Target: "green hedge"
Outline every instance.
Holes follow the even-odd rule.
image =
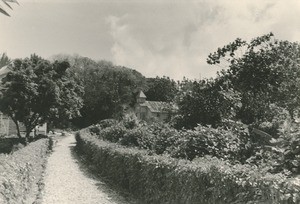
[[[39,188],[38,184],[41,179],[47,159],[47,154],[49,147],[49,139],[41,139],[37,141],[29,144],[25,147],[17,151],[12,154],[2,154],[0,157],[0,204],[10,203],[8,204],[32,203],[35,201],[37,193]]]
[[[89,130],[84,130],[77,133],[76,137],[77,141],[77,147],[81,153],[85,155],[88,160],[96,166],[99,174],[107,178],[114,184],[128,191],[144,203],[196,204],[197,203],[213,204],[240,203],[260,203],[271,204],[278,203],[283,204],[296,203],[300,203],[299,193],[300,188],[288,183],[283,175],[279,174],[274,175],[265,173],[264,175],[260,173],[253,167],[245,165],[230,165],[224,161],[214,158],[203,157],[192,161],[176,159],[165,155],[152,155],[147,151],[134,148],[126,148],[115,144],[100,140],[89,134]]]

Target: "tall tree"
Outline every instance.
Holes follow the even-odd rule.
[[[237,112],[241,120],[246,123],[251,123],[266,120],[271,110],[271,104],[287,109],[292,117],[296,111],[300,106],[300,69],[299,65],[300,53],[300,44],[286,41],[282,41],[275,39],[272,33],[255,38],[249,42],[238,39],[210,54],[207,60],[209,64],[222,64],[227,63],[228,69],[221,72],[219,78],[233,89],[240,93],[242,106]]]
[[[85,93],[83,98],[84,100],[84,105],[81,110],[81,117],[74,119],[73,121],[76,126],[83,127],[96,123],[102,119],[120,117],[126,108],[130,108],[135,102],[135,94],[140,90],[145,88],[145,79],[143,75],[136,71],[125,67],[115,66],[111,62],[103,61],[96,62],[85,58],[78,58],[77,63],[74,64],[73,70],[74,74],[78,76],[84,87]]]
[[[70,76],[68,71],[69,63],[65,61],[52,63],[33,54],[30,58],[20,59],[14,60],[10,67],[10,71],[2,81],[2,86],[0,100],[0,111],[11,117],[17,127],[19,137],[21,137],[19,127],[19,123],[22,122],[26,129],[26,138],[28,138],[30,133],[37,125],[59,119],[70,119],[79,114],[79,110],[82,106],[82,97],[83,91],[82,86],[78,85]]]
[[[216,85],[215,81],[211,80],[191,81],[185,80],[181,86],[180,93],[177,98],[178,109],[178,113],[174,120],[175,126],[177,128],[184,128],[191,129],[195,127],[199,124],[204,125],[211,125],[215,127],[221,122],[222,118],[230,116],[232,104],[228,97],[222,94],[220,87]]]
[[[173,80],[168,77],[167,77],[163,76],[165,77],[147,78],[146,83],[147,81],[147,90],[145,91],[146,97],[147,95],[147,100],[154,101],[159,101],[170,102],[174,100],[177,93],[178,92],[177,83]]]

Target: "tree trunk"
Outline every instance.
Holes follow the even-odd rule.
[[[30,142],[30,134],[32,130],[32,128],[30,127],[26,127],[26,132],[25,137],[26,143]]]
[[[25,140],[25,143],[21,135],[20,130],[19,124],[18,121],[12,118],[12,121],[15,123],[17,131],[17,135],[19,139],[19,142],[25,145],[27,144]]]
[[[17,120],[12,119],[16,126],[17,130],[17,135],[19,138],[20,140],[22,138],[20,132],[19,124]]]

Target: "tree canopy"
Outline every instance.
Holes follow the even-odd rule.
[[[300,53],[300,44],[287,41],[282,41],[275,39],[272,33],[255,38],[249,42],[238,39],[209,55],[208,60],[208,64],[219,64],[225,61],[228,65],[229,69],[222,71],[219,75],[219,86],[225,87],[226,89],[231,88],[240,93],[242,106],[237,112],[240,119],[247,124],[261,120],[266,120],[271,110],[272,105],[278,106],[288,110],[293,119],[295,111],[300,108],[300,69],[299,65]]]
[[[85,127],[98,122],[103,119],[121,117],[125,110],[133,106],[135,102],[135,97],[138,92],[145,89],[145,77],[135,70],[124,67],[114,65],[110,62],[102,60],[97,62],[86,57],[76,56],[67,56],[67,57],[71,64],[71,69],[74,76],[81,82],[84,87],[83,106],[80,111],[81,116],[74,119],[73,122],[77,127]],[[65,58],[64,56],[60,56],[61,60]]]
[[[73,80],[68,71],[69,63],[66,61],[50,63],[50,62],[41,58],[36,55],[32,55],[28,58],[14,60],[10,67],[10,71],[2,81],[2,84],[0,100],[0,111],[10,116],[17,126],[18,132],[18,136],[21,137],[19,129],[19,122],[23,123],[26,129],[26,137],[28,137],[30,133],[37,125],[56,120],[60,121],[73,118],[79,114],[79,110],[82,106],[82,99],[83,91],[82,87]]]
[[[216,85],[216,82],[211,79],[209,80],[203,80],[197,81],[185,80],[181,83],[180,87],[180,91],[177,97],[178,111],[178,115],[174,118],[175,127],[180,129],[183,128],[191,129],[195,127],[199,124],[206,125],[210,125],[215,127],[221,122],[222,118],[227,117],[231,114],[231,110],[232,104],[230,100],[222,93],[220,87]]]
[[[147,100],[154,101],[159,101],[170,102],[174,100],[177,93],[178,92],[177,83],[173,80],[168,77],[158,77],[154,78],[148,78],[146,79],[147,85],[147,90],[145,91],[146,97],[147,95]]]
[[[270,33],[265,35],[255,38],[248,42],[239,38],[225,46],[218,48],[216,52],[209,54],[207,62],[212,65],[222,65],[224,68],[215,79],[197,81],[183,80],[180,85],[180,93],[177,97],[179,108],[179,113],[177,117],[178,127],[193,128],[198,124],[218,126],[224,119],[232,119],[248,124],[259,125],[265,122],[274,124],[285,117],[293,119],[299,114],[300,104],[300,44],[296,42],[282,41],[274,38],[273,34]]]

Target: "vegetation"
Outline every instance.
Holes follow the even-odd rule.
[[[68,60],[71,65],[71,71],[78,81],[78,82],[82,84],[84,88],[83,102],[83,106],[80,111],[81,116],[76,118],[72,121],[75,126],[82,128],[97,123],[101,120],[111,118],[121,118],[125,111],[132,109],[135,103],[137,93],[141,90],[145,90],[146,85],[144,76],[140,73],[132,69],[120,66],[115,66],[110,62],[102,60],[97,62],[86,57],[62,55],[58,55],[53,57],[54,60]]]
[[[178,91],[177,83],[173,80],[168,77],[157,77],[155,78],[147,78],[146,83],[147,81],[147,89],[145,92],[146,97],[147,95],[147,100],[152,101],[157,101],[170,102],[174,101]]]
[[[260,172],[256,167],[247,165],[234,164],[234,165],[220,159],[209,157],[204,157],[198,158],[192,162],[185,160],[180,160],[171,158],[167,155],[154,155],[150,152],[133,148],[126,148],[100,140],[90,134],[88,130],[82,130],[76,134],[78,152],[79,151],[84,154],[87,159],[96,169],[97,173],[107,178],[112,183],[120,187],[129,192],[141,200],[141,203],[198,203],[200,199],[204,203],[288,203],[295,204],[300,202],[299,192],[300,188],[287,182],[284,175],[280,174],[273,175]]]
[[[27,146],[13,153],[14,154],[4,155],[5,154],[0,155],[0,170],[1,174],[0,179],[0,203],[6,204],[15,203],[32,203],[36,198],[39,183],[42,176],[47,159],[47,154],[49,150],[49,139],[42,139],[35,142],[31,143]]]
[[[232,108],[234,105],[231,100],[228,99],[226,95],[221,92],[221,88],[218,86],[214,80],[207,80],[195,81],[185,80],[181,85],[181,89],[177,97],[177,102],[179,110],[176,116],[173,120],[173,123],[176,128],[179,129],[183,128],[192,129],[199,124],[206,125],[210,125],[216,127],[221,123],[223,118],[230,118],[232,112]]]
[[[60,123],[69,119],[78,127],[88,127],[77,136],[79,149],[100,167],[106,166],[107,170],[100,168],[102,173],[136,194],[149,203],[193,203],[194,199],[217,203],[217,199],[229,203],[254,203],[258,202],[283,203],[299,203],[298,188],[290,187],[287,179],[300,174],[300,131],[299,124],[300,102],[300,44],[277,40],[271,33],[256,38],[248,42],[238,39],[210,54],[207,60],[209,64],[226,66],[215,79],[191,80],[185,79],[178,83],[167,77],[146,78],[135,70],[114,65],[106,61],[97,62],[88,58],[77,56],[57,56],[53,58],[59,61],[50,62],[35,56],[21,60],[15,60],[9,67],[12,71],[2,80],[3,86],[0,102],[0,110],[11,117],[16,122],[24,122],[28,134],[35,125],[55,119]],[[149,100],[158,100],[177,104],[178,110],[168,124],[140,121],[133,115],[126,114],[134,108],[136,95],[141,89],[145,92]],[[145,191],[141,190],[140,181],[148,187]],[[183,184],[190,192],[181,192]],[[281,191],[288,186],[288,191]]]
[[[20,59],[15,60],[9,67],[11,71],[8,73],[2,81],[2,86],[0,100],[0,108],[1,112],[9,116],[13,120],[16,125],[19,137],[21,138],[19,126],[19,122],[23,123],[26,129],[26,138],[28,138],[30,133],[37,125],[54,120],[62,121],[64,119],[70,119],[78,114],[79,109],[82,107],[82,101],[81,96],[83,92],[82,87],[76,83],[71,77],[67,69],[69,68],[69,63],[65,61],[52,63],[33,54],[30,58]]]
[[[287,177],[300,173],[299,163],[300,153],[300,128],[295,128],[291,134],[286,134],[281,136],[276,140],[269,141],[262,138],[254,132],[249,131],[248,127],[240,123],[232,121],[227,121],[223,126],[216,129],[199,125],[194,130],[177,130],[166,124],[154,123],[150,125],[137,120],[135,117],[127,116],[121,121],[103,120],[99,125],[91,126],[89,129],[90,133],[96,138],[129,147],[136,147],[140,149],[145,149],[152,153],[160,155],[167,154],[171,157],[181,159],[193,160],[201,157],[210,156],[225,160],[233,164],[239,163],[254,166],[263,172],[276,173],[280,172],[286,174]]]
[[[274,108],[282,108],[288,111],[291,118],[294,120],[297,112],[300,107],[299,93],[300,89],[300,85],[299,81],[300,77],[299,61],[300,55],[300,44],[286,41],[281,41],[274,38],[272,33],[256,38],[249,42],[238,39],[228,45],[218,49],[218,51],[209,55],[208,60],[208,64],[219,64],[222,60],[229,63],[229,69],[222,71],[216,80],[216,85],[221,87],[223,91],[232,91],[239,96],[237,101],[242,105],[236,109],[237,118],[247,124],[272,120],[275,116]],[[237,54],[244,49],[244,53],[241,57]]]

